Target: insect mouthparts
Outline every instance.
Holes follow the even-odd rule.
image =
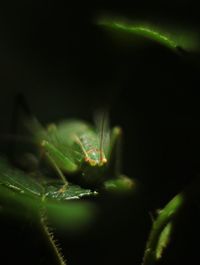
[[[107,163],[107,159],[106,158],[102,158],[100,161],[101,166],[102,165]]]
[[[91,166],[102,166],[107,163],[107,159],[105,158],[102,159],[98,161],[99,160],[92,159],[88,157],[86,157],[85,160],[85,162],[89,164]]]

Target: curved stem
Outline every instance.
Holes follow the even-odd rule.
[[[42,227],[45,235],[48,240],[53,251],[54,252],[57,259],[59,265],[67,265],[67,264],[61,251],[61,249],[58,244],[56,238],[55,240],[54,235],[52,230],[49,226],[47,222],[47,217],[44,211],[42,212],[41,213],[40,219],[41,225]]]
[[[157,218],[154,222],[148,238],[144,255],[142,265],[151,265],[156,264],[161,257],[162,257],[162,253],[169,243],[173,226],[175,220],[177,220],[180,211],[185,207],[186,203],[197,198],[195,197],[199,196],[200,180],[196,179],[192,184],[180,193],[173,198],[161,211]]]

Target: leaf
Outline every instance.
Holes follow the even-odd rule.
[[[43,190],[42,186],[34,179],[29,176],[29,175],[18,169],[14,168],[11,167],[11,166],[5,159],[1,158],[0,161],[0,190],[2,185],[22,194],[37,196],[42,196]]]
[[[54,219],[57,224],[62,224],[65,220],[65,226],[69,225],[70,227],[79,225],[85,223],[91,219],[93,215],[93,207],[91,202],[77,202],[77,200],[84,197],[94,196],[98,193],[89,189],[85,189],[79,186],[71,184],[70,183],[65,192],[61,192],[62,184],[60,180],[54,181],[50,179],[31,174],[26,173],[16,168],[12,167],[6,159],[0,157],[0,212],[10,213],[16,216],[26,216],[29,218],[38,218],[41,210],[45,209],[52,219]]]
[[[161,28],[150,23],[140,22],[139,24],[135,22],[129,23],[123,19],[121,20],[113,18],[101,17],[97,22],[98,24],[107,28],[111,28],[114,30],[121,32],[125,32],[135,36],[143,37],[161,44],[177,52],[180,48],[187,51],[196,51],[199,47],[199,43],[198,36],[195,34],[190,32],[179,30],[179,26],[176,31],[169,27],[163,26]]]
[[[47,198],[50,198],[56,200],[65,200],[63,201],[70,200],[79,199],[84,197],[93,195],[97,195],[97,193],[96,191],[92,191],[89,189],[85,189],[80,187],[80,186],[72,184],[69,184],[65,191],[61,192],[60,190],[61,190],[63,185],[59,182],[57,180],[57,182],[52,185],[51,183],[49,186],[48,182],[45,186],[45,192],[44,196]]]

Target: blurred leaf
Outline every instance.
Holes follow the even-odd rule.
[[[151,25],[151,23],[145,22],[147,23],[139,22],[132,22],[132,23],[122,19],[109,18],[105,17],[101,17],[98,21],[98,24],[108,28],[118,31],[129,33],[135,36],[143,37],[161,44],[175,51],[178,47],[178,51],[180,48],[189,51],[194,51],[199,49],[199,39],[198,35],[192,32],[185,32],[179,29],[178,25],[176,30],[173,28],[166,29],[164,25],[161,28],[157,25]]]
[[[131,179],[126,176],[121,175],[119,178],[115,179],[110,179],[106,181],[105,180],[104,186],[105,190],[111,192],[118,193],[126,193],[133,192],[136,188],[137,184],[135,183],[137,182],[132,179]]]

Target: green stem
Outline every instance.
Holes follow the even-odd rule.
[[[60,247],[58,245],[57,240],[55,240],[54,235],[51,229],[48,225],[47,220],[47,218],[46,213],[45,215],[43,211],[43,213],[41,213],[40,221],[45,235],[48,240],[53,251],[54,252],[57,259],[59,265],[67,265],[67,264],[61,251]]]
[[[177,195],[164,207],[157,218],[154,222],[147,242],[145,251],[143,259],[142,265],[150,265],[157,264],[158,260],[162,257],[162,252],[164,248],[166,248],[170,240],[171,234],[172,229],[174,224],[174,221],[177,220],[180,212],[185,206],[187,202],[195,199],[196,200],[199,195],[200,180],[198,179],[193,182],[194,183]]]
[[[148,265],[155,264],[157,260],[156,250],[158,246],[159,239],[162,232],[169,223],[173,221],[173,220],[176,216],[183,205],[184,203],[184,198],[182,194],[180,193],[171,200],[160,213],[156,221],[154,221],[153,226],[150,233],[149,238],[146,245],[146,248],[142,265]]]

